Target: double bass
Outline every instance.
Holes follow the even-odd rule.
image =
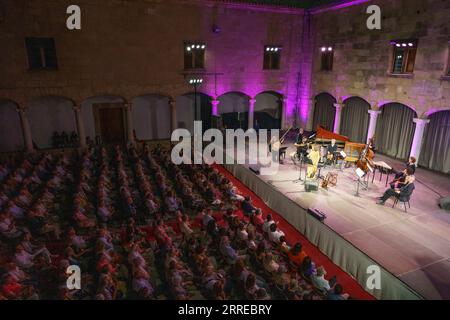
[[[373,145],[374,137],[371,137],[365,147],[361,153],[359,159],[356,163],[357,168],[359,168],[364,172],[367,174],[374,166],[373,161],[373,159],[375,155],[374,151],[372,149]]]

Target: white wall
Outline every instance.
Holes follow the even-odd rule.
[[[69,100],[57,97],[42,97],[31,101],[28,106],[27,114],[30,125],[32,138],[39,148],[48,148],[52,147],[52,135],[54,131],[60,132],[65,130],[69,135],[73,131],[77,132],[75,115],[72,107],[73,103]]]
[[[236,112],[248,112],[249,106],[249,100],[248,96],[238,93],[228,93],[219,97],[218,112],[220,114]]]
[[[171,134],[171,119],[169,101],[168,97],[153,95],[146,95],[148,96],[137,97],[132,100],[132,105],[133,123],[136,133],[137,139],[141,140],[164,139],[170,138]]]
[[[93,111],[92,106],[93,104],[102,103],[123,103],[123,99],[121,97],[113,96],[97,96],[86,99],[82,102],[81,107],[81,112],[85,129],[85,135],[95,141],[96,132],[95,131],[95,123]]]
[[[0,101],[0,152],[4,152],[15,151],[23,150],[24,146],[22,131],[20,121],[20,116],[16,110],[16,106],[11,102],[7,101]]]

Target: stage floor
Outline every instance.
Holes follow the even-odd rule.
[[[438,207],[439,197],[450,195],[450,177],[419,168],[416,172],[416,187],[411,200],[411,206],[406,214],[401,203],[392,209],[392,200],[388,200],[385,206],[377,205],[375,200],[385,191],[385,175],[381,181],[377,172],[373,184],[370,179],[368,190],[360,190],[360,197],[356,197],[355,167],[351,167],[342,170],[327,168],[321,171],[324,176],[330,171],[338,173],[338,182],[336,187],[331,187],[327,190],[321,188],[316,192],[305,192],[303,183],[292,183],[299,175],[299,168],[293,164],[289,156],[295,150],[291,143],[288,149],[286,159],[276,175],[259,176],[265,181],[275,187],[304,208],[316,208],[326,213],[327,217],[324,222],[326,224],[385,268],[398,277],[427,299],[450,299],[450,214]],[[395,168],[401,169],[403,166],[401,162],[376,154],[375,161],[384,161]]]

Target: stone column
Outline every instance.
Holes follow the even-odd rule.
[[[339,134],[340,130],[341,115],[343,104],[342,102],[339,102],[334,104],[335,108],[336,108],[335,115],[334,127],[333,132],[337,134]]]
[[[81,148],[85,148],[87,146],[86,143],[86,138],[84,124],[81,113],[81,109],[80,106],[78,106],[74,105],[73,108],[75,114],[77,129],[79,141],[79,145]]]
[[[130,103],[125,103],[124,105],[126,109],[127,127],[127,133],[128,143],[134,145],[135,143],[133,132],[134,130],[132,114],[132,104]]]
[[[218,105],[220,101],[216,99],[214,99],[211,101],[212,105],[212,116],[216,116],[220,115],[218,113]]]
[[[168,103],[169,102],[170,110],[171,128],[172,133],[177,127],[176,111],[176,107],[175,100],[171,97],[170,96]]]
[[[417,124],[416,125],[411,149],[410,154],[410,156],[412,156],[416,158],[416,163],[418,163],[419,158],[422,145],[423,136],[426,124],[427,124],[431,121],[428,119],[413,118],[413,122]]]
[[[372,110],[368,110],[369,115],[370,115],[368,128],[367,135],[367,139],[366,143],[368,143],[370,138],[371,139],[374,136],[376,129],[377,120],[378,116],[381,112],[382,111],[370,109]]]
[[[251,98],[249,101],[248,121],[248,129],[249,129],[253,128],[254,122],[254,108],[256,100],[257,99]]]
[[[306,122],[306,130],[309,131],[316,130],[316,128],[313,128],[313,122],[315,103],[315,99],[313,98],[306,98],[305,102],[304,102],[308,109],[307,108],[306,117],[307,117]]]
[[[29,123],[26,113],[26,108],[17,107],[17,112],[19,113],[21,124],[22,131],[25,147],[26,152],[33,152],[34,150],[33,143],[30,126]]]
[[[281,104],[281,129],[287,129],[287,124],[286,126],[287,118],[287,104],[288,100],[287,98],[283,98],[280,100]]]

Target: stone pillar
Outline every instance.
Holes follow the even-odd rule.
[[[413,118],[413,122],[417,124],[416,125],[411,149],[410,154],[410,156],[412,156],[416,158],[416,163],[418,163],[419,158],[422,145],[423,136],[426,124],[427,124],[431,121],[428,119]]]
[[[367,139],[366,143],[368,143],[370,138],[371,139],[374,135],[376,130],[376,127],[378,115],[382,112],[378,110],[374,110],[370,109],[372,110],[368,110],[369,115],[370,115],[368,128],[367,135]]]
[[[287,119],[287,104],[288,100],[287,98],[283,98],[280,100],[281,104],[281,126],[280,124],[281,129],[287,129],[287,123],[286,125]]]
[[[33,152],[34,150],[33,143],[30,126],[29,123],[26,113],[26,108],[24,108],[18,107],[17,110],[19,114],[20,118],[22,131],[25,147],[26,152]]]
[[[127,132],[128,144],[130,144],[134,145],[135,143],[134,136],[133,132],[134,132],[133,120],[132,115],[132,104],[130,103],[125,103],[124,105],[126,109],[127,127]]]
[[[341,114],[343,105],[342,102],[339,102],[334,104],[335,108],[336,108],[335,115],[334,127],[333,132],[337,134],[339,134],[340,130]]]
[[[251,98],[249,101],[248,121],[248,129],[249,129],[253,128],[254,122],[254,108],[256,100],[257,99]]]
[[[81,109],[80,106],[78,106],[74,105],[73,108],[75,114],[77,129],[79,141],[79,144],[81,148],[85,148],[87,146],[86,143],[86,138],[84,124],[81,113]]]
[[[220,115],[218,113],[218,105],[220,101],[216,99],[215,99],[211,101],[212,105],[212,116],[216,116]]]
[[[315,106],[315,99],[313,98],[307,98],[305,103],[308,107],[306,114],[307,119],[306,120],[306,130],[309,131],[313,131],[317,129],[313,127],[314,110]]]
[[[177,127],[176,110],[176,106],[175,101],[171,96],[169,99],[170,112],[171,126],[171,131],[173,132]]]

